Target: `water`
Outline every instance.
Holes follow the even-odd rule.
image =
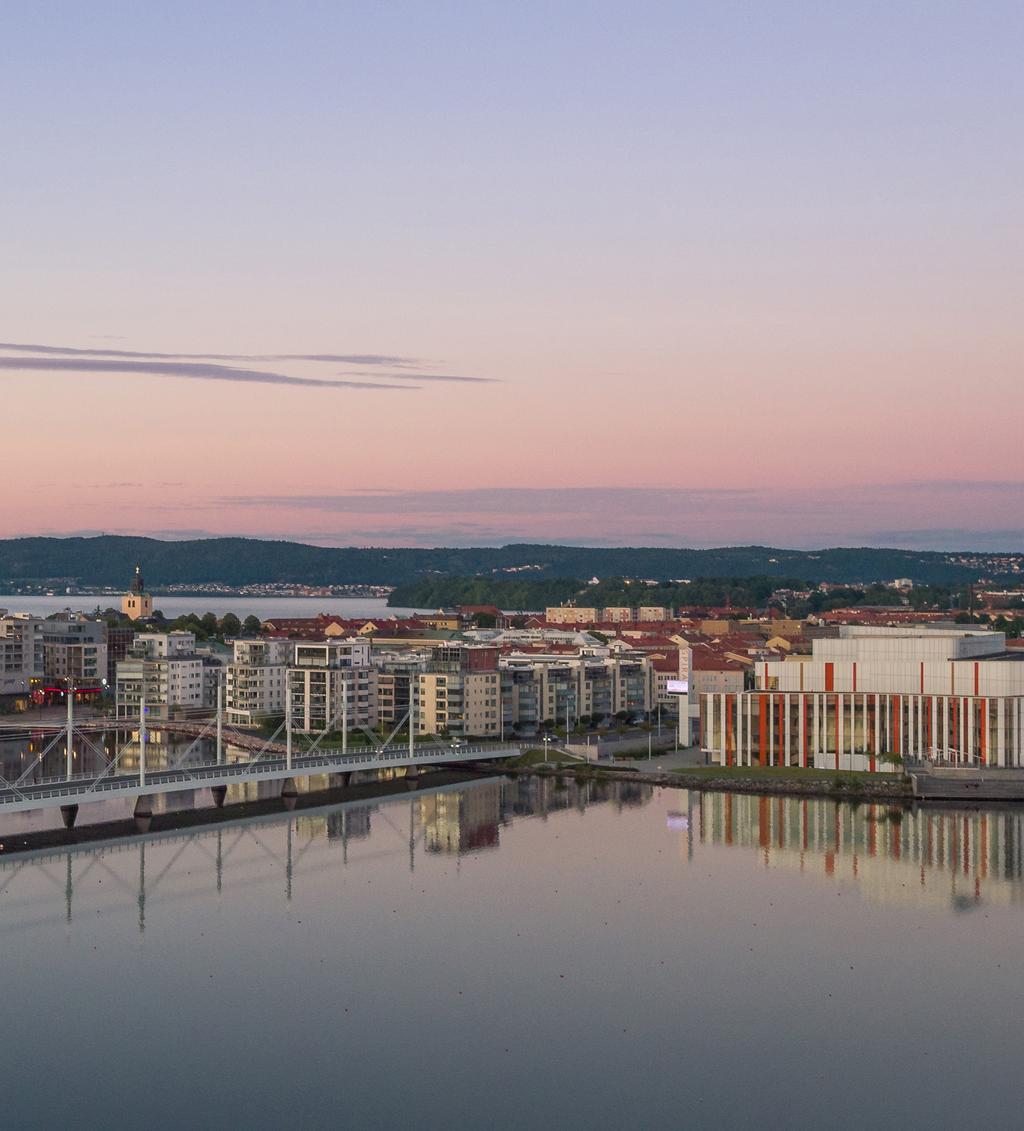
[[[276,617],[313,617],[322,612],[337,614],[347,618],[405,617],[421,610],[388,607],[386,600],[377,598],[287,597],[263,598],[235,597],[204,597],[156,595],[153,606],[169,619],[193,612],[199,615],[212,611],[219,617],[233,611],[241,620],[252,613],[264,620]],[[27,596],[0,593],[0,609],[43,616],[69,609],[91,613],[97,608],[120,607],[120,594],[92,596],[77,595]]]
[[[1022,815],[1016,811],[919,810],[916,814],[826,801],[695,794],[637,786],[486,779],[465,785],[16,856],[0,856],[0,891],[8,1060],[4,1105],[7,1126],[472,1128],[946,1127],[1009,1122],[1021,1095],[1019,1062]]]

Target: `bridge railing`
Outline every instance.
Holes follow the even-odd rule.
[[[363,748],[343,753],[340,748],[321,749],[311,754],[292,752],[292,769],[309,769],[342,765],[356,766],[373,762],[388,761],[403,765],[422,761],[429,762],[485,759],[500,750],[518,749],[514,743],[489,745],[418,747],[411,757],[405,748]],[[277,766],[287,758],[284,751],[274,752],[256,758],[217,762],[189,762],[169,767],[147,766],[147,777],[164,781],[223,775],[231,777],[244,776],[248,773],[258,773],[261,767]],[[106,774],[102,767],[95,771],[49,776],[23,782],[17,787],[22,791],[29,789],[34,793],[51,786],[81,785],[102,778],[101,784],[114,782],[133,783],[139,780],[139,770]]]

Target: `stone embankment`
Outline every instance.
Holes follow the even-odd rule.
[[[586,768],[580,767],[539,765],[526,767],[493,767],[488,771],[513,775],[564,776],[587,780],[634,782],[641,784],[702,791],[801,796],[822,796],[842,800],[867,800],[885,802],[910,802],[914,796],[910,780],[895,775],[875,778],[869,775],[801,776],[768,776],[746,777],[728,775],[688,774],[684,772],[642,772],[591,766]]]

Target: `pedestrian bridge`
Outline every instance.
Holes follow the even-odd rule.
[[[318,774],[341,775],[359,771],[405,768],[410,779],[415,780],[421,767],[510,758],[520,754],[519,748],[508,746],[419,747],[411,757],[407,750],[383,749],[342,755],[339,751],[321,751],[311,755],[265,756],[248,761],[188,765],[145,773],[104,773],[55,778],[17,785],[8,782],[0,787],[0,813],[69,806],[118,798],[136,799],[166,793],[207,788],[215,790],[234,784],[279,780],[286,783],[297,777]]]

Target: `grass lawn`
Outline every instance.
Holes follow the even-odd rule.
[[[701,766],[672,769],[672,773],[696,778],[750,780],[770,780],[782,778],[805,780],[867,780],[898,781],[903,777],[901,773],[892,773],[844,770],[834,770],[785,766],[780,767],[742,766]]]
[[[508,759],[505,764],[517,767],[528,767],[542,764],[546,762],[564,764],[580,764],[580,760],[557,750],[546,750],[542,748],[532,748],[525,751],[516,758]]]

